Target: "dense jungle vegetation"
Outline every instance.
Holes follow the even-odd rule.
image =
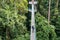
[[[31,14],[32,13],[28,12],[28,7],[29,3],[28,5],[28,0],[0,0],[0,40],[30,40],[30,30],[31,18]],[[35,20],[36,26],[35,24],[36,28],[37,33],[36,31],[37,39],[38,40],[60,40],[60,0],[51,0],[51,7],[50,5],[51,9],[50,8],[51,12],[50,19],[50,24],[48,27],[48,10],[49,4],[49,0],[36,0],[38,1],[37,8],[37,12],[35,14]]]

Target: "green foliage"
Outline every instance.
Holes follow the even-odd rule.
[[[19,37],[19,35],[14,39],[12,40],[29,40],[29,34],[28,33],[24,35],[20,35]]]
[[[58,37],[57,40],[60,40],[60,37]]]
[[[51,17],[50,22],[50,24],[54,25],[56,27],[55,31],[56,29],[57,36],[60,36],[59,33],[60,35],[60,22],[59,24],[60,20],[60,17],[59,19],[60,13],[60,0],[51,0],[51,7],[50,5],[51,9],[49,10],[51,10],[50,14],[51,13],[50,19]],[[38,12],[43,16],[46,18],[49,18],[47,17],[48,15],[48,7],[49,5],[48,4],[49,0],[38,0]]]
[[[0,0],[0,40],[26,40],[30,40],[30,33],[29,35],[30,31],[29,32],[30,27],[29,26],[30,26],[27,20],[28,18],[29,20],[31,19],[27,17],[31,15],[28,13],[29,15],[28,16],[24,15],[28,12],[28,0],[17,0],[19,1],[15,0]],[[58,29],[59,31],[60,27],[60,6],[59,8],[60,4],[59,6],[60,2],[59,1],[58,8],[56,6],[56,0],[51,0],[51,19],[50,24],[52,25],[48,25],[47,17],[48,11],[48,0],[38,0],[38,2],[37,6],[38,4],[37,9],[39,13],[36,13],[35,17],[36,19],[35,18],[36,24],[36,29],[37,33],[36,31],[37,35],[37,40],[56,40],[60,40],[60,37],[59,37],[56,39],[56,36],[55,29]],[[27,25],[28,24],[28,27]],[[28,28],[28,29],[27,30],[27,28]],[[59,34],[58,33],[58,35],[59,35]],[[1,39],[1,38],[2,38],[3,39]]]
[[[56,40],[56,35],[55,30],[55,26],[49,25],[48,24],[48,23],[45,17],[44,17],[38,13],[36,13],[36,22],[37,34],[37,40]]]
[[[0,40],[2,40],[1,37],[0,35]]]
[[[21,0],[20,0],[20,2],[16,0],[14,1],[14,0],[8,0],[8,1],[7,0],[4,1],[5,0],[1,1],[1,3],[0,3],[1,7],[0,7],[0,28],[2,28],[2,30],[0,32],[4,33],[5,35],[0,34],[6,38],[6,40],[12,40],[13,38],[16,38],[16,35],[21,35],[27,32],[26,24],[25,23],[26,23],[26,16],[25,15],[19,15],[21,13],[23,14],[23,13],[26,13],[27,11],[26,9],[27,9],[27,5],[24,4],[28,2],[26,0],[22,0],[22,3]],[[1,32],[3,31],[6,30],[6,32]],[[19,9],[22,11],[20,12]],[[24,8],[21,10],[21,8]],[[17,6],[19,6],[17,7]],[[21,6],[23,6],[21,7]],[[18,8],[19,7],[19,9]],[[24,11],[26,11],[24,12]],[[11,35],[9,36],[9,35]],[[19,3],[18,2],[19,2]],[[2,4],[1,4],[2,3]],[[16,4],[15,4],[16,3]],[[18,3],[18,4],[17,3]],[[17,4],[17,5],[16,4]],[[25,5],[25,6],[24,5]],[[3,29],[4,28],[4,29]],[[3,39],[4,39],[4,38]],[[18,39],[19,39],[19,38]]]

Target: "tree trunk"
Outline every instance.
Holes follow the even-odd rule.
[[[56,8],[58,8],[58,6],[59,0],[56,0]]]
[[[49,0],[49,4],[48,15],[48,26],[50,23],[50,10],[51,0]]]
[[[6,40],[10,40],[10,35],[9,37],[10,32],[9,28],[6,28]]]

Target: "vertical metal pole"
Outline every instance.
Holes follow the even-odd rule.
[[[30,40],[36,40],[36,32],[35,23],[34,12],[34,0],[32,0],[32,9],[31,20],[31,36]]]

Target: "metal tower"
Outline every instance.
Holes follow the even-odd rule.
[[[36,40],[36,32],[35,21],[34,14],[36,11],[36,7],[34,6],[38,3],[37,2],[36,0],[30,0],[29,3],[31,5],[31,9],[28,10],[31,12],[31,33],[30,40]]]

